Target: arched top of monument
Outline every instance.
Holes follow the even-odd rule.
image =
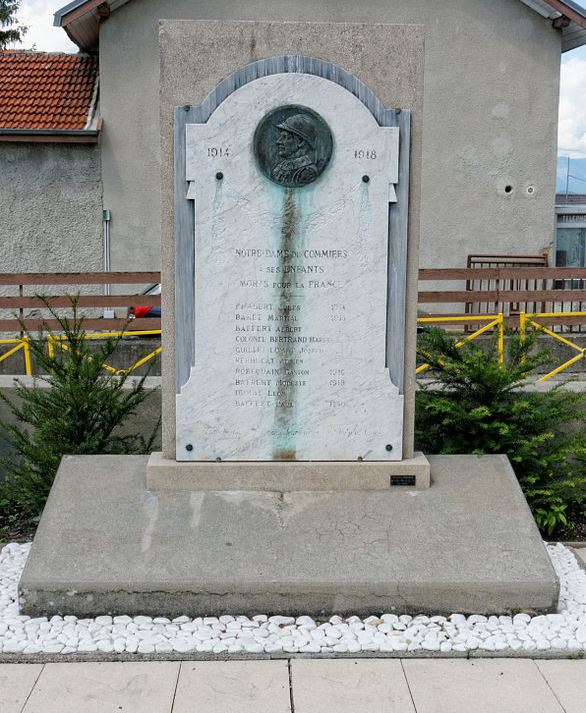
[[[196,113],[195,121],[205,123],[221,103],[234,92],[247,84],[263,77],[278,74],[290,73],[316,76],[334,82],[348,91],[361,101],[371,113],[380,126],[398,126],[397,114],[402,110],[386,108],[374,93],[356,76],[339,66],[321,59],[300,55],[283,55],[259,60],[239,68],[226,77],[211,91],[200,105],[192,108]]]

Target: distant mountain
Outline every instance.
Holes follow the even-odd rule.
[[[558,156],[557,163],[557,172],[556,193],[566,193],[566,186],[569,193],[575,193],[586,194],[586,158],[571,158],[569,162],[569,173],[568,170],[568,158],[564,156]]]

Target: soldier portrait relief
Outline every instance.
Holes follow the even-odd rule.
[[[318,178],[327,166],[331,156],[333,143],[331,133],[327,125],[319,115],[306,107],[294,106],[285,106],[274,110],[265,116],[257,127],[254,139],[254,147],[257,160],[263,173],[275,183],[287,187],[300,187],[310,184]]]
[[[298,185],[302,185],[312,182],[318,175],[315,158],[316,128],[312,116],[297,114],[290,117],[277,126],[279,133],[276,141],[278,154],[282,160],[276,165],[272,172],[272,176],[276,182]]]

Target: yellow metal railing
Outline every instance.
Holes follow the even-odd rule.
[[[113,337],[134,337],[150,335],[160,335],[162,330],[143,330],[132,332],[87,333],[82,337],[88,340],[103,339]],[[111,373],[117,375],[129,374],[158,355],[162,351],[162,347],[159,346],[148,354],[142,357],[133,364],[128,369],[117,369],[106,363],[102,363],[102,368]],[[69,350],[69,346],[62,342],[66,338],[61,335],[48,335],[47,339],[49,356],[53,358],[55,352],[55,348],[59,348],[63,350]]]
[[[586,312],[551,312],[549,313],[538,313],[532,314],[520,313],[519,318],[519,332],[522,340],[524,337],[529,326],[551,337],[578,352],[575,356],[565,362],[537,380],[543,382],[560,373],[572,365],[585,358],[586,349],[539,323],[538,319],[573,317],[586,317]]]
[[[577,354],[548,373],[539,378],[538,382],[544,382],[565,370],[582,359],[586,358],[586,347],[582,347],[563,336],[546,327],[536,320],[552,318],[560,319],[576,317],[586,317],[586,312],[548,312],[528,314],[524,312],[519,312],[519,332],[521,339],[524,339],[527,329],[531,328],[543,333],[573,349]],[[466,343],[471,341],[493,327],[497,329],[498,351],[498,360],[500,365],[504,365],[504,335],[505,317],[501,314],[495,315],[469,315],[458,317],[436,317],[418,318],[418,324],[431,324],[452,323],[476,321],[487,321],[488,323],[476,331],[456,343],[456,348],[460,348]],[[429,364],[422,364],[416,370],[417,375],[429,367]]]
[[[548,328],[538,321],[553,318],[586,317],[586,312],[527,313],[521,312],[519,316],[519,333],[522,340],[530,327],[545,334],[577,352],[573,357],[546,374],[540,377],[538,381],[543,382],[560,373],[586,357],[586,349]],[[497,333],[497,342],[498,364],[504,365],[504,337],[506,317],[502,314],[482,315],[468,315],[444,317],[438,316],[417,318],[418,324],[449,324],[477,322],[487,322],[483,326],[457,342],[455,346],[459,348],[491,329],[495,329]],[[0,347],[9,346],[8,352],[0,353],[0,363],[22,350],[24,361],[24,370],[26,375],[32,375],[29,338],[24,336],[19,338],[7,339],[0,339]],[[84,338],[89,340],[122,337],[156,336],[161,334],[161,329],[124,332],[107,332],[85,333]],[[118,369],[105,363],[101,367],[110,373],[118,375],[129,374],[154,358],[163,351],[160,345],[125,369]],[[66,337],[59,335],[47,335],[48,355],[53,358],[56,347],[67,351],[69,347],[63,341]],[[416,368],[416,374],[420,374],[431,366],[425,363]]]
[[[0,355],[0,362],[22,350],[24,357],[24,370],[27,377],[32,375],[29,340],[27,336],[19,338],[11,339],[0,339],[0,347],[4,345],[13,346],[6,352]],[[161,330],[142,330],[140,331],[118,332],[100,332],[84,334],[82,338],[90,340],[101,339],[112,337],[135,337],[151,335],[155,336],[161,334]],[[106,363],[102,364],[102,368],[115,375],[122,375],[131,373],[161,353],[163,347],[159,346],[138,360],[126,369],[118,369]],[[47,350],[49,357],[54,358],[56,348],[66,351],[71,348],[63,342],[66,336],[48,334],[47,339]]]
[[[472,341],[482,334],[493,328],[497,328],[498,362],[500,365],[504,365],[504,319],[501,313],[496,315],[469,315],[458,317],[422,317],[417,320],[419,324],[432,324],[453,323],[477,321],[488,321],[485,325],[456,343],[455,347],[460,348],[465,344]],[[428,363],[425,363],[416,368],[416,375],[431,367]]]
[[[9,345],[15,345],[6,352],[0,355],[0,362],[15,354],[22,349],[24,359],[25,373],[28,375],[32,374],[31,365],[29,341],[27,337],[21,337],[23,338],[9,339],[0,339],[0,346]]]

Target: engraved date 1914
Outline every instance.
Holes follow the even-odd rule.
[[[211,158],[226,157],[230,156],[230,147],[221,147],[213,146],[207,148],[207,156]]]

